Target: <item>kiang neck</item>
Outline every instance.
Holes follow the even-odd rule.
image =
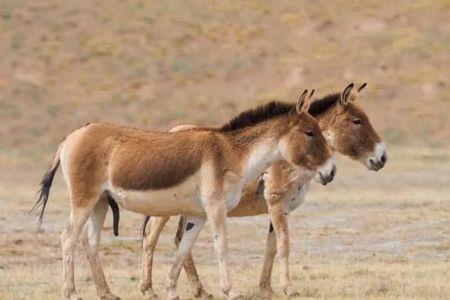
[[[271,165],[277,161],[282,160],[281,154],[279,150],[278,143],[276,139],[272,139],[265,142],[260,143],[250,150],[243,164],[245,166],[243,170],[243,177],[248,180],[252,180],[260,175]]]
[[[336,108],[332,108],[327,111],[319,115],[314,117],[318,122],[323,135],[327,141],[327,142],[334,150],[333,134],[334,136],[333,129],[333,125],[335,121],[336,111],[335,113]]]
[[[242,175],[245,179],[250,180],[257,177],[272,164],[282,159],[279,147],[279,141],[286,129],[282,127],[287,127],[288,122],[282,118],[277,118],[277,120],[270,120],[251,127],[245,128],[236,132],[229,137],[236,149],[239,149],[237,154],[242,156]]]

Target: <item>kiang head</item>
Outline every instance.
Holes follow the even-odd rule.
[[[333,180],[336,170],[331,150],[321,131],[318,123],[308,112],[309,107],[314,90],[309,95],[306,89],[299,99],[294,110],[291,111],[287,122],[289,122],[287,131],[280,140],[279,145],[280,151],[284,159],[294,165],[312,172],[317,172],[320,182],[324,185]]]
[[[339,96],[335,110],[331,116],[326,129],[324,133],[332,147],[339,152],[347,156],[364,164],[368,169],[377,171],[384,167],[387,160],[386,146],[378,134],[374,129],[366,113],[355,103],[359,100],[360,93],[367,84],[362,84],[358,89],[354,89],[354,84],[350,83]]]

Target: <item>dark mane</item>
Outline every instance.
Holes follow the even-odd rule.
[[[337,104],[340,98],[340,94],[338,93],[334,93],[336,94],[331,94],[317,100],[315,100],[311,103],[309,108],[308,111],[314,117],[326,111],[330,108]]]
[[[245,128],[253,125],[281,115],[286,114],[295,109],[295,105],[277,101],[273,101],[263,105],[259,106],[254,109],[250,109],[241,113],[237,116],[232,119],[227,123],[220,128],[220,130],[225,132],[232,131]]]

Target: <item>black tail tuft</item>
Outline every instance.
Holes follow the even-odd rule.
[[[54,177],[55,174],[59,165],[59,160],[58,163],[47,171],[44,176],[40,183],[41,187],[38,193],[39,195],[38,199],[35,203],[31,210],[32,211],[36,211],[40,206],[41,208],[38,220],[39,227],[41,226],[45,209],[46,207],[49,196],[50,190]]]
[[[184,234],[185,224],[186,226],[186,220],[184,217],[180,216],[180,217],[176,234],[174,238],[174,242],[178,249],[178,246],[181,241]]]

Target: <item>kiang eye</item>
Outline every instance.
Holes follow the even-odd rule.
[[[304,132],[306,133],[305,134],[310,137],[314,137],[314,132],[312,130],[308,130]]]
[[[361,125],[362,124],[362,120],[357,118],[355,119],[353,119],[352,122],[357,125]]]

